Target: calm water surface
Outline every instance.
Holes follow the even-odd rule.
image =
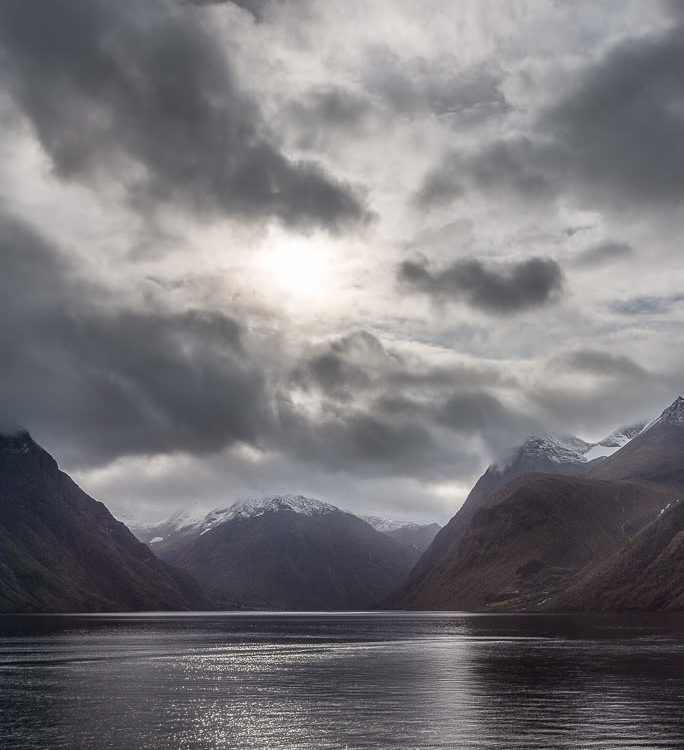
[[[419,614],[198,614],[187,615],[7,616],[0,618],[0,746],[8,748],[81,748],[134,750],[138,748],[395,748],[416,750],[424,748],[572,748],[684,748],[684,618],[680,616],[587,616]]]

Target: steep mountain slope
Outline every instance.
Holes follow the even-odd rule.
[[[575,580],[582,570],[615,552],[639,529],[673,498],[672,490],[637,482],[609,482],[544,474],[532,474],[517,478],[496,492],[477,510],[457,546],[428,573],[417,587],[391,603],[408,609],[528,609],[551,597]]]
[[[548,603],[548,607],[556,611],[563,610],[613,611],[666,609],[684,610],[684,501],[667,504],[656,517],[615,554],[601,565],[591,569],[578,583],[562,593],[554,600]]]
[[[437,536],[401,588],[384,602],[387,607],[416,609],[528,609],[548,600],[547,607],[561,601],[558,595],[628,543],[631,536],[657,517],[659,510],[676,500],[684,490],[684,403],[679,398],[661,416],[599,464],[587,460],[583,477],[524,473],[483,498],[487,482],[472,492],[468,503]],[[526,466],[525,450],[518,454],[517,468]],[[494,486],[498,471],[488,470],[490,486]]]
[[[215,606],[229,608],[235,607],[293,609],[356,609],[368,607],[386,595],[405,578],[417,556],[417,551],[378,532],[364,521],[329,504],[299,496],[285,496],[235,504],[226,509],[214,511],[201,520],[181,527],[174,533],[153,543],[152,547],[161,558],[189,570],[200,583]]]
[[[61,471],[52,457],[32,440],[27,432],[0,436],[0,612],[39,612],[185,609],[201,606],[202,600],[197,589],[188,576],[165,565],[121,523],[115,520],[103,504],[92,499]]]
[[[387,603],[388,606],[409,606],[417,591],[444,566],[444,560],[454,557],[463,536],[480,506],[495,492],[517,478],[532,473],[547,473],[573,477],[585,475],[604,460],[606,455],[610,454],[641,430],[642,425],[636,425],[616,431],[598,443],[588,443],[572,436],[558,437],[547,435],[532,436],[524,443],[513,450],[509,457],[498,463],[490,465],[474,486],[463,505],[455,515],[437,534],[399,590]]]

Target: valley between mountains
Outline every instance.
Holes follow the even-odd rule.
[[[535,435],[485,471],[462,506],[446,526],[399,523],[369,516],[361,517],[324,502],[296,494],[235,502],[196,519],[183,512],[159,522],[133,524],[128,528],[60,471],[54,459],[25,432],[0,436],[0,611],[29,612],[208,609],[340,610],[377,608],[423,610],[520,611],[581,611],[682,610],[684,604],[684,400],[680,397],[649,424],[624,427],[594,445],[572,437]]]

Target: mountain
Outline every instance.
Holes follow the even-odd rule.
[[[203,601],[195,585],[188,576],[164,564],[100,503],[83,492],[67,475],[60,471],[54,459],[32,439],[26,431],[0,436],[0,612],[43,612],[189,609],[202,606]]]
[[[536,606],[573,582],[581,571],[618,550],[629,538],[673,499],[673,491],[636,482],[603,482],[582,478],[543,474],[532,474],[518,478],[493,494],[477,511],[456,547],[449,550],[412,590],[403,590],[402,608],[419,609],[528,609]]]
[[[517,450],[509,464],[490,467],[475,487],[463,507],[439,533],[399,590],[385,601],[384,607],[416,609],[527,609],[541,605],[561,608],[560,593],[625,547],[633,535],[656,517],[660,509],[675,501],[684,489],[684,405],[680,398],[656,420],[641,430],[636,426],[616,432],[604,441],[611,455],[594,459],[596,445],[567,440],[533,439]],[[527,469],[540,465],[547,466],[545,474]]]
[[[571,611],[582,610],[599,611],[650,610],[664,609],[684,610],[684,502],[677,500],[663,507],[657,516],[616,553],[599,566],[593,568],[576,584],[560,594],[553,602],[553,609]]]
[[[371,525],[374,529],[408,546],[417,552],[416,560],[425,551],[441,528],[438,523],[424,524],[418,524],[411,522],[399,522],[375,516],[359,516],[365,521]]]
[[[418,551],[376,530],[365,521],[330,504],[301,496],[288,495],[236,503],[227,508],[215,510],[200,519],[190,519],[182,516],[161,526],[144,530],[156,554],[168,562],[188,570],[200,583],[215,606],[226,608],[323,609],[354,609],[367,608],[385,596],[405,578],[418,556]],[[172,531],[162,538],[162,528]]]
[[[642,429],[643,425],[634,425],[616,431],[598,443],[589,443],[573,436],[533,435],[501,461],[491,464],[478,480],[457,513],[436,535],[401,588],[387,604],[412,602],[415,594],[433,576],[433,572],[443,567],[443,561],[456,555],[459,543],[481,505],[498,490],[519,477],[534,473],[546,473],[573,477],[584,476],[605,460],[606,456],[614,452]]]

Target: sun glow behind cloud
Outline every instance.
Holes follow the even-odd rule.
[[[258,257],[259,270],[265,273],[273,286],[300,301],[319,301],[326,298],[333,290],[334,281],[332,274],[333,259],[331,250],[321,241],[314,238],[280,236],[271,239]]]

